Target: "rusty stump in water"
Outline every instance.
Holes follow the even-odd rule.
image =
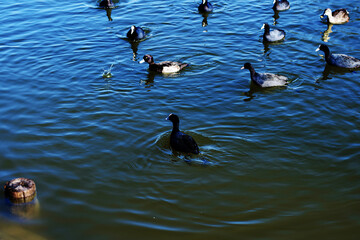
[[[24,203],[29,202],[33,200],[36,194],[36,186],[34,181],[30,179],[24,178],[17,178],[7,182],[6,183],[4,187],[5,193],[9,198],[12,202],[20,203]]]

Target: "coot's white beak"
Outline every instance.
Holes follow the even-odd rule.
[[[141,64],[145,62],[145,60],[143,59],[140,61],[138,62]]]
[[[264,29],[265,25],[264,23],[261,28],[261,30]]]
[[[243,67],[245,66],[241,67],[241,70],[246,69]]]
[[[169,120],[169,117],[174,113],[170,113],[172,114],[168,114],[170,115],[166,118],[165,119],[165,120]]]
[[[317,51],[315,52],[320,51],[320,47],[319,46],[316,50]]]

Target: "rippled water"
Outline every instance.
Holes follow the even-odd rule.
[[[0,144],[0,182],[21,176],[34,179],[38,188],[37,202],[25,209],[12,206],[4,200],[0,207],[0,239],[43,239],[277,239],[358,239],[360,232],[360,134],[359,106],[360,75],[358,71],[346,71],[325,67],[325,60],[314,50],[325,41],[333,52],[344,53],[360,58],[360,1],[291,1],[291,9],[276,16],[272,10],[272,1],[212,1],[216,11],[205,18],[197,12],[198,0],[171,1],[115,1],[116,8],[111,11],[113,21],[109,21],[106,11],[96,7],[97,1],[18,0],[1,4],[0,31]],[[172,124],[164,119],[171,112],[177,113],[181,118],[180,128],[195,138],[203,154],[190,163],[171,153],[168,142]],[[287,88],[260,89],[249,84],[249,71],[240,69],[245,62],[251,62],[257,71],[283,74],[293,80]],[[137,64],[144,54],[152,54],[156,61],[172,60],[191,63],[189,67],[175,76],[149,73],[146,64]],[[326,7],[348,9],[351,17],[350,23],[329,27],[318,18]],[[286,41],[280,44],[264,45],[261,40],[263,22],[287,32]],[[126,42],[126,33],[132,24],[145,28],[148,34],[147,39],[137,44]],[[112,78],[102,78],[104,70],[110,70]]]

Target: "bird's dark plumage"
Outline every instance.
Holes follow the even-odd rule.
[[[110,0],[103,0],[99,3],[99,7],[104,8],[113,8],[114,6],[113,2]]]
[[[360,66],[360,59],[358,59],[354,57],[343,54],[332,54],[330,51],[330,50],[327,45],[323,44],[322,43],[316,51],[322,50],[325,54],[325,59],[327,63],[327,64],[343,68],[352,69],[359,68]]]
[[[213,11],[213,7],[211,3],[209,2],[207,1],[209,0],[202,0],[202,2],[198,7],[198,11],[202,13],[208,13]]]
[[[245,63],[243,67],[240,69],[247,69],[250,71],[251,81],[252,81],[256,84],[262,87],[272,87],[285,86],[287,85],[289,81],[287,77],[270,73],[258,73],[254,70],[253,66],[249,63]]]
[[[166,119],[171,121],[173,124],[173,128],[170,137],[170,145],[173,150],[185,153],[199,154],[199,148],[197,144],[194,139],[190,136],[184,133],[179,130],[179,118],[178,116],[174,114],[170,114]]]
[[[140,40],[144,38],[145,38],[145,34],[144,30],[140,27],[137,27],[133,25],[132,27],[131,25],[131,29],[127,32],[127,38],[132,41],[135,41]]]

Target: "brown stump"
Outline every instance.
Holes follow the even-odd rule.
[[[23,202],[23,203],[31,201],[34,199],[36,191],[36,186],[34,181],[30,179],[24,178],[17,178],[7,182],[6,183],[4,187],[5,193],[11,200],[20,203],[18,202]]]

